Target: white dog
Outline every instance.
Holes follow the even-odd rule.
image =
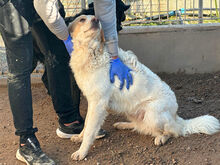
[[[107,109],[113,110],[119,113],[125,114],[130,122],[119,122],[114,124],[114,127],[121,129],[132,129],[144,134],[155,136],[154,145],[162,145],[172,136],[176,137],[194,133],[198,133],[213,134],[220,130],[220,123],[215,117],[207,115],[188,120],[183,119],[176,114],[178,107],[175,95],[168,85],[149,69],[138,61],[137,57],[130,51],[125,51],[119,48],[119,56],[121,59],[128,67],[132,69],[133,84],[128,91],[125,86],[120,92],[119,86],[120,82],[117,78],[114,84],[110,84],[109,68],[110,70],[110,57],[104,45],[103,33],[101,29],[101,25],[94,16],[88,16],[82,15],[69,25],[69,30],[73,40],[74,46],[74,50],[71,56],[70,65],[74,73],[78,85],[88,100],[88,110],[84,128],[80,135],[76,135],[71,138],[72,141],[79,142],[83,141],[79,149],[79,150],[72,154],[72,159],[77,160],[83,160],[87,154],[89,149],[93,142],[98,131],[103,123],[105,118],[107,115]]]

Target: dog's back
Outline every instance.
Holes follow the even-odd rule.
[[[119,52],[119,56],[124,63],[130,68],[132,69],[131,73],[133,78],[133,85],[130,86],[129,90],[127,90],[125,86],[123,88],[120,92],[119,88],[120,84],[120,80],[116,77],[115,78],[115,83],[110,85],[113,86],[112,96],[110,99],[110,108],[116,110],[117,112],[136,113],[138,110],[137,106],[138,106],[144,102],[149,102],[153,100],[164,100],[166,99],[173,100],[175,105],[176,100],[175,95],[168,85],[164,82],[154,73],[148,68],[144,65],[138,61],[137,57],[135,56],[133,52],[120,49]]]

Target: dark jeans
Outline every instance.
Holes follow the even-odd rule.
[[[36,129],[33,129],[33,113],[32,104],[31,85],[30,76],[32,71],[33,55],[33,37],[31,31],[32,28],[36,43],[40,48],[45,60],[45,67],[47,74],[48,84],[54,107],[61,123],[68,123],[81,118],[79,112],[79,94],[76,92],[74,103],[72,98],[71,89],[71,81],[70,79],[71,71],[69,67],[69,56],[62,41],[58,40],[47,28],[42,28],[36,24],[33,24],[34,15],[33,3],[29,0],[15,1],[11,0],[0,7],[0,31],[6,47],[6,52],[9,71],[8,76],[8,89],[9,99],[14,121],[14,125],[16,129],[16,135],[22,135],[34,133]],[[74,87],[79,90],[75,83]],[[44,40],[44,42],[40,41]]]

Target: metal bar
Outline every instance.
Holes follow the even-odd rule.
[[[186,0],[184,2],[184,12],[187,7],[186,6]],[[184,20],[186,20],[186,13],[184,16]],[[181,13],[180,12],[180,14],[181,14]]]
[[[167,0],[167,19],[169,22],[169,11],[170,13],[169,6],[169,0]]]
[[[93,2],[93,0],[87,0],[87,4],[89,4]],[[125,2],[126,2],[126,1],[125,0]]]
[[[159,18],[159,22],[161,20],[160,13],[160,7],[161,3],[160,5],[160,0],[158,0],[158,8]]]
[[[218,9],[217,5],[218,7],[217,0],[215,0],[215,4],[216,12],[216,16],[219,17],[219,13],[217,7]]]
[[[189,9],[184,10],[187,11],[199,11],[199,8],[193,8],[195,9],[191,8]],[[203,12],[204,11],[208,10],[209,12],[210,8],[203,8]],[[161,10],[160,12],[162,13],[163,12],[167,12],[167,10]],[[158,13],[158,11],[152,11],[152,13]],[[213,10],[217,10],[214,8],[210,9]],[[184,15],[184,13],[181,14]],[[195,15],[196,15],[196,14],[195,13]]]
[[[193,18],[195,18],[195,0],[193,0]]]
[[[176,17],[176,21],[178,17],[178,12],[177,14],[178,8],[178,0],[176,0],[176,13],[175,11]]]
[[[81,0],[81,8],[84,9],[86,8],[86,1],[85,0]]]
[[[141,7],[142,17],[144,17],[144,0],[142,0],[141,3]]]
[[[199,10],[201,9],[197,8],[193,8],[195,9],[191,8],[190,9],[186,9],[186,11],[191,11],[196,10],[194,11]],[[205,10],[210,10],[210,8],[203,8],[203,12]],[[216,8],[211,8],[211,10],[216,10]],[[218,9],[219,11],[219,8]]]
[[[152,0],[150,0],[150,20],[152,20]]]
[[[212,0],[210,0],[210,15],[212,18],[212,9],[211,11],[212,5]]]
[[[160,21],[155,21],[151,20],[153,21],[140,20],[136,20],[134,21],[129,21],[121,24],[123,24],[123,25],[138,24],[154,23],[167,22],[167,20],[162,20],[159,22]],[[209,18],[203,18],[203,20],[217,20],[220,18],[211,18],[213,19]],[[187,19],[184,21],[197,21],[200,19]],[[180,22],[177,20],[169,20],[169,22]]]
[[[199,0],[199,23],[203,23],[203,18],[202,20],[203,16],[203,0]]]
[[[219,6],[218,8],[220,14],[220,0],[219,1],[218,7]],[[219,17],[220,19],[220,15],[219,13]]]

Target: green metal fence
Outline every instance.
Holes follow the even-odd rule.
[[[220,9],[219,8],[220,0],[123,0],[126,4],[130,4],[131,8],[127,12],[127,19],[124,25],[141,24],[185,24],[192,23],[194,24],[199,23],[203,23],[218,22]],[[83,8],[87,8],[88,4],[92,2],[92,0],[62,0],[66,10],[68,16],[73,15],[80,11]]]

